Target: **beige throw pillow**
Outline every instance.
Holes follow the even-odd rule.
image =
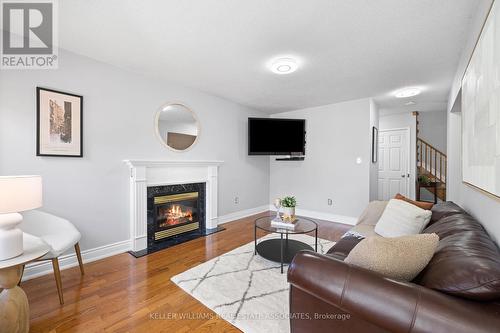
[[[363,240],[353,248],[344,261],[353,265],[377,272],[387,277],[407,281],[413,280],[427,265],[432,258],[439,242],[439,237],[435,234],[420,234],[418,235],[405,236],[393,238],[370,237]]]
[[[376,233],[384,237],[396,237],[421,233],[428,223],[429,223],[432,213],[431,211],[422,209],[412,204],[402,200],[391,199],[387,205],[374,229]]]
[[[371,201],[368,205],[359,218],[356,224],[359,225],[376,225],[383,213],[389,201]]]

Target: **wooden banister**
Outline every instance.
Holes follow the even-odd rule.
[[[437,182],[446,183],[447,175],[447,155],[442,152],[424,140],[419,138],[417,140],[417,163],[420,167],[420,173],[425,173],[429,175],[433,180]]]
[[[424,143],[424,144],[441,154],[445,156],[446,156],[446,154],[436,148],[432,145],[426,141],[420,138],[417,138],[417,145],[420,142]]]

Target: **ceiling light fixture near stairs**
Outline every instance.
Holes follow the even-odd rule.
[[[396,91],[394,95],[395,95],[396,98],[404,98],[411,97],[419,95],[422,91],[422,89],[421,88],[413,87],[409,87],[411,88],[406,88]]]
[[[298,69],[299,65],[299,61],[296,58],[287,56],[288,57],[279,57],[275,58],[270,61],[269,62],[267,66],[273,73],[282,75],[283,74],[289,74],[294,72]]]

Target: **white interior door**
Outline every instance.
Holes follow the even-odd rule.
[[[396,129],[392,130],[381,130],[379,133],[379,169],[378,182],[379,200],[388,200],[392,198],[398,193],[408,196],[409,186],[409,129]]]

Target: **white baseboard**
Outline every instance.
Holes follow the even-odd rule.
[[[123,253],[132,249],[132,244],[131,239],[95,248],[82,251],[82,257],[84,264],[115,255]],[[32,262],[26,266],[22,280],[24,281],[48,274],[53,274],[52,263],[49,261]],[[268,205],[261,206],[236,212],[221,216],[218,219],[218,223],[221,224],[229,222],[270,210]],[[77,266],[78,262],[75,252],[58,257],[59,259],[59,265],[61,270]]]
[[[131,250],[131,239],[82,251],[82,258],[84,263],[87,263],[99,260]],[[352,217],[322,212],[308,210],[297,208],[295,213],[299,215],[329,221],[351,225],[355,225],[357,221],[357,217]],[[253,215],[268,211],[276,211],[272,205],[264,205],[257,207],[243,210],[224,215],[218,217],[218,223],[222,224],[244,218]],[[24,281],[48,274],[53,274],[52,265],[50,261],[41,261],[28,264],[25,269],[22,280]],[[77,266],[78,264],[76,255],[74,252],[59,257],[59,265],[61,270]]]
[[[81,252],[84,264],[129,251],[131,248],[131,244],[130,240],[127,240],[102,246],[96,248],[85,250]],[[47,261],[34,262],[26,266],[22,279],[23,281],[45,275],[53,272],[51,260]],[[75,253],[73,252],[59,257],[59,265],[61,270],[76,266],[79,264]]]
[[[218,225],[222,224],[236,220],[241,219],[246,217],[264,212],[269,210],[269,206],[267,205],[257,207],[243,210],[235,212],[221,216],[219,216],[218,221]]]
[[[298,208],[296,208],[296,215],[318,219],[333,222],[350,225],[355,225],[358,219],[357,217],[354,217],[322,212],[315,211]],[[276,211],[275,207],[273,205],[269,205],[269,210]]]

